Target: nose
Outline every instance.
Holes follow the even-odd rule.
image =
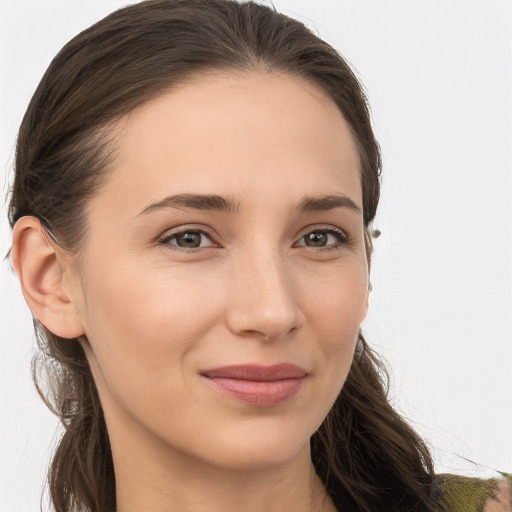
[[[292,332],[297,330],[303,325],[305,317],[300,306],[300,298],[291,269],[275,254],[258,252],[248,256],[233,266],[228,293],[228,300],[226,317],[229,330],[239,336],[258,338],[266,342],[272,342],[284,338]]]

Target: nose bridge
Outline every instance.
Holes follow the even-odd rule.
[[[227,317],[230,329],[240,335],[258,335],[269,341],[283,337],[301,324],[301,314],[294,282],[290,269],[278,248],[268,243],[247,248],[232,267],[230,298]]]

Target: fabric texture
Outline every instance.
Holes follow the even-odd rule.
[[[512,512],[512,474],[504,473],[499,473],[501,477],[484,479],[478,478],[474,478],[451,474],[438,474],[439,484],[442,490],[442,503],[446,512]]]

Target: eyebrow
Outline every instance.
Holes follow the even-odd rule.
[[[311,211],[326,211],[338,208],[346,208],[355,212],[361,215],[361,208],[351,199],[347,196],[340,194],[334,194],[332,195],[310,196],[305,196],[297,205],[292,208],[290,213],[299,213]]]
[[[242,210],[241,204],[233,199],[224,197],[214,194],[179,194],[177,195],[169,196],[144,208],[138,216],[163,208],[189,208],[201,210],[226,212],[227,213],[240,213]],[[303,197],[299,203],[290,209],[290,214],[306,212],[321,211],[326,211],[338,208],[346,208],[360,214],[362,209],[351,199],[347,196],[340,194],[332,194],[334,195],[307,196]]]
[[[202,210],[218,211],[232,213],[237,213],[241,211],[240,204],[232,199],[228,199],[218,195],[212,194],[208,195],[198,194],[180,194],[167,197],[162,200],[152,204],[143,209],[139,216],[158,209],[165,208],[190,208]]]

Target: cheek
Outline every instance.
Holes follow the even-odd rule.
[[[88,302],[85,330],[103,379],[113,394],[121,393],[148,409],[155,389],[175,389],[179,393],[187,383],[183,377],[192,361],[188,354],[197,349],[218,318],[220,300],[214,296],[219,289],[205,280],[206,276],[174,272],[162,268],[157,271],[143,272],[136,268],[118,268],[116,272],[106,271],[90,282],[88,289]]]
[[[89,326],[92,331],[98,324],[128,339],[135,338],[147,348],[154,343],[153,349],[158,349],[158,340],[172,338],[186,343],[198,333],[208,329],[210,316],[208,311],[215,308],[215,294],[218,288],[214,286],[213,279],[203,272],[178,272],[171,268],[150,269],[145,271],[128,266],[114,271],[106,271],[91,283],[88,299],[90,305]]]
[[[340,343],[358,330],[367,313],[368,301],[368,280],[366,266],[354,264],[338,271],[335,269],[324,276],[310,283],[308,289],[303,291],[303,295],[307,298],[311,318],[315,319],[316,328],[321,330],[326,338],[334,342],[338,339]]]
[[[173,363],[183,365],[188,362],[187,353],[198,346],[210,331],[221,328],[227,300],[235,291],[230,289],[229,269],[215,268],[205,265],[183,265],[179,268],[168,265],[141,271],[141,267],[130,262],[124,266],[117,264],[116,270],[109,268],[97,272],[88,287],[88,308],[86,318],[86,333],[97,354],[106,360],[133,361],[133,372],[144,369],[154,375],[167,371]],[[353,350],[359,327],[366,313],[367,299],[367,275],[365,262],[351,261],[352,265],[327,266],[321,271],[313,264],[310,269],[296,267],[290,271],[295,285],[290,291],[296,307],[303,310],[305,321],[304,329],[311,340],[312,348],[334,361],[346,360]]]
[[[307,296],[307,305],[309,322],[307,328],[312,338],[316,340],[319,355],[315,371],[322,383],[322,391],[318,395],[318,399],[323,401],[322,409],[325,416],[328,412],[342,388],[352,364],[360,326],[367,312],[368,290],[368,283],[366,261],[330,272],[321,279],[317,279],[314,287],[310,287]]]
[[[223,322],[227,300],[236,290],[231,289],[233,280],[228,267],[197,264],[170,264],[166,262],[146,267],[136,261],[117,258],[115,269],[107,262],[96,261],[95,272],[90,272],[87,289],[87,306],[84,324],[86,333],[103,372],[113,382],[127,380],[134,393],[138,395],[137,380],[160,387],[163,382],[176,383],[195,361],[194,354],[201,351],[204,340],[212,340],[214,330],[220,339],[225,335]],[[303,333],[299,335],[306,348],[335,386],[341,386],[351,362],[359,327],[366,313],[367,291],[367,262],[355,258],[337,265],[314,262],[289,267],[291,285],[289,292],[296,307],[302,310],[304,320]]]

